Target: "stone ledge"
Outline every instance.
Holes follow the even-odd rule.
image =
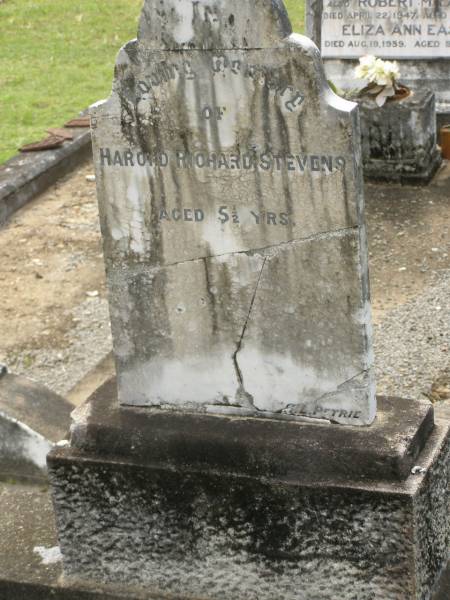
[[[56,442],[67,437],[70,424],[70,417],[73,407],[62,397],[40,384],[24,377],[12,374],[6,374],[0,377],[0,479],[5,479],[33,481],[40,484],[47,479],[46,466],[46,455]]]
[[[441,454],[450,443],[450,424],[445,420],[439,420],[425,441],[421,451],[413,463],[423,470],[413,474],[409,469],[407,478],[387,479],[381,472],[379,478],[372,478],[357,476],[351,480],[349,470],[344,477],[342,472],[333,472],[324,463],[333,463],[333,453],[327,455],[322,449],[319,459],[304,463],[305,471],[300,468],[289,473],[264,470],[263,461],[254,468],[247,469],[221,465],[206,461],[202,464],[180,459],[180,453],[177,460],[163,461],[156,453],[138,456],[131,450],[128,456],[123,455],[94,452],[93,448],[82,450],[72,446],[54,447],[47,456],[48,470],[54,472],[59,468],[70,470],[72,465],[78,465],[79,469],[123,472],[139,478],[143,472],[152,472],[156,479],[182,475],[191,480],[208,478],[216,480],[221,487],[223,478],[244,482],[241,484],[250,486],[253,482],[260,481],[267,485],[280,485],[288,487],[327,491],[333,493],[338,490],[366,493],[378,493],[383,495],[408,497],[418,493],[424,484],[426,472],[432,465],[437,455]],[[256,460],[252,454],[247,453],[244,460],[250,463]],[[354,462],[359,462],[360,457],[354,454],[357,450],[352,448]],[[201,451],[208,452],[206,445]],[[350,446],[346,445],[343,449],[347,451]],[[370,460],[377,460],[373,454]],[[363,463],[366,469],[369,461]],[[269,449],[277,452],[274,446]],[[154,434],[149,432],[149,438]],[[315,467],[314,474],[311,465]]]
[[[149,408],[119,407],[115,379],[111,379],[100,388],[77,413],[72,428],[72,451],[100,457],[124,457],[136,462],[180,469],[211,470],[220,472],[305,482],[389,481],[401,481],[407,478],[434,425],[433,408],[428,401],[420,402],[397,398],[378,397],[378,417],[372,426],[363,428],[322,423],[278,421],[274,419],[263,419],[175,412]]]
[[[21,153],[0,166],[0,225],[3,225],[12,214],[50,186],[63,176],[71,172],[91,156],[91,138],[90,129],[82,128],[72,128],[74,140],[65,142],[59,149],[36,152]]]

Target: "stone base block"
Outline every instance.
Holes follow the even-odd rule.
[[[97,393],[80,412],[74,427],[71,447],[53,449],[48,460],[66,583],[81,581],[122,586],[167,598],[222,600],[429,600],[449,557],[449,429],[446,421],[433,425],[432,407],[418,402],[379,398],[379,412],[375,425],[365,429],[312,423],[288,423],[250,418],[169,414],[161,411],[118,407],[110,383]],[[115,427],[123,431],[117,443],[112,443]]]
[[[433,93],[428,90],[416,90],[405,100],[387,103],[380,109],[373,100],[359,100],[361,125],[362,152],[365,178],[378,180],[397,181],[403,183],[427,183],[434,175],[442,160],[437,145],[435,99]]]

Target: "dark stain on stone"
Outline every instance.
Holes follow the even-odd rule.
[[[210,260],[207,258],[203,258],[202,260],[204,267],[205,279],[205,283],[206,291],[208,296],[210,307],[210,311],[212,322],[212,334],[215,339],[219,330],[219,318],[217,310],[217,298],[216,294],[212,291],[213,285],[210,277],[209,264]]]
[[[170,166],[171,177],[175,188],[175,203],[177,208],[181,210],[183,203],[183,195],[176,167],[173,161],[171,161]]]
[[[159,211],[162,209],[166,209],[166,200],[165,195],[159,195],[155,187],[155,181],[153,177],[149,176],[150,197],[151,213],[151,217],[149,225],[152,232],[152,239],[151,250],[150,263],[158,264],[158,254],[151,251],[155,249],[160,252],[162,248],[162,240],[161,223],[159,219]]]
[[[194,88],[195,102],[195,106],[196,110],[200,111],[203,101],[203,95],[202,91],[200,87],[199,79],[197,77],[193,80]],[[206,132],[207,122],[206,120],[201,120],[200,125],[197,130],[199,135],[199,141],[203,148],[208,148],[208,137]]]
[[[265,150],[266,152],[270,152],[272,145],[271,117],[270,102],[270,91],[269,86],[265,85],[262,90],[261,97],[261,115],[264,138]]]
[[[127,293],[133,304],[133,309],[129,311],[126,327],[127,334],[131,339],[137,352],[125,359],[117,357],[122,363],[125,372],[135,366],[139,366],[143,362],[169,354],[173,351],[172,335],[167,307],[165,302],[167,285],[167,272],[164,268],[156,272],[137,272],[129,276],[126,281]],[[142,327],[142,323],[146,323],[146,327]],[[153,315],[150,320],[147,315]]]
[[[214,149],[219,152],[222,150],[218,123],[218,119],[214,118],[210,118],[207,122],[208,122],[209,126]],[[220,100],[218,100],[216,90],[215,79],[213,76],[210,80],[211,100],[211,105],[213,109],[220,106]],[[212,56],[211,58],[211,67],[212,65]]]
[[[136,113],[135,109],[123,92],[118,92],[121,108],[121,129],[124,136],[130,146],[134,145],[135,138],[133,125],[136,121]]]
[[[258,205],[258,209],[260,213],[265,213],[268,207],[264,204],[264,194],[262,186],[261,177],[261,172],[257,169],[253,170],[256,195],[255,193]],[[263,231],[266,231],[267,227],[266,219],[263,217],[261,217],[261,224],[259,225]]]
[[[176,95],[176,101],[177,105],[176,108],[179,128],[178,135],[182,143],[183,148],[185,152],[189,152],[189,144],[188,139],[193,136],[189,124],[189,115],[187,105],[185,101],[186,95],[186,78],[182,72],[183,68],[181,65],[180,69],[181,73],[178,80]],[[183,64],[183,58],[180,64]],[[182,52],[181,56],[183,56]]]
[[[280,143],[280,147],[284,149],[286,153],[289,153],[291,147],[291,143],[289,133],[289,129],[284,116],[279,106],[276,105],[275,108],[277,127]],[[289,215],[293,215],[294,211],[294,206],[290,186],[288,171],[285,168],[282,172],[282,176],[283,188],[286,210]],[[289,223],[287,227],[290,239],[294,238],[292,219],[289,219]]]
[[[350,227],[353,223],[350,207],[350,201],[347,184],[347,179],[345,171],[348,169],[347,164],[344,168],[344,171],[340,172],[343,201],[343,203],[345,214],[345,224]]]
[[[138,66],[140,62],[140,60],[137,45],[138,47],[137,42],[134,40],[125,45],[124,47],[124,51],[125,51],[128,57],[134,66]]]

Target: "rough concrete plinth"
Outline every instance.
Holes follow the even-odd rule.
[[[363,163],[365,177],[380,180],[399,181],[403,183],[427,183],[435,173],[442,160],[437,147],[437,139],[434,94],[428,90],[416,90],[405,100],[388,102],[381,108],[377,106],[374,100],[364,99],[359,101],[360,111]]]
[[[62,570],[61,561],[46,565],[36,551],[36,547],[55,548],[57,543],[51,501],[48,491],[34,485],[14,485],[0,482],[0,539],[2,539],[0,557],[0,599],[6,600],[161,600],[161,594],[154,595],[147,591],[117,586],[90,585],[82,582],[74,582],[70,585],[63,581],[61,576]],[[441,578],[439,587],[430,600],[447,600],[450,596],[450,565]]]
[[[450,438],[446,421],[433,426],[432,409],[427,404],[379,398],[379,413],[374,425],[366,429],[304,422],[284,423],[268,419],[173,413],[152,409],[118,407],[112,383],[101,388],[77,415],[70,447],[54,449],[48,459],[66,582],[72,585],[79,581],[130,587],[170,598],[221,600],[335,600],[338,594],[341,600],[426,600],[436,588],[448,557],[449,537],[448,487]],[[123,432],[116,442],[115,427]]]

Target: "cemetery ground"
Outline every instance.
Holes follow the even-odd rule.
[[[76,403],[81,402],[89,391],[113,372],[112,360],[107,356],[111,348],[111,342],[95,187],[92,164],[88,163],[76,172],[62,180],[14,215],[0,233],[0,280],[3,292],[0,307],[2,334],[0,341],[0,362],[6,363],[11,371],[37,380]],[[421,187],[368,183],[365,191],[370,258],[370,268],[378,393],[417,398],[427,396],[434,401],[448,400],[450,396],[450,293],[450,251],[449,238],[450,216],[450,163],[445,163],[429,186]],[[81,388],[75,385],[103,360],[101,367],[91,375],[91,382]]]

